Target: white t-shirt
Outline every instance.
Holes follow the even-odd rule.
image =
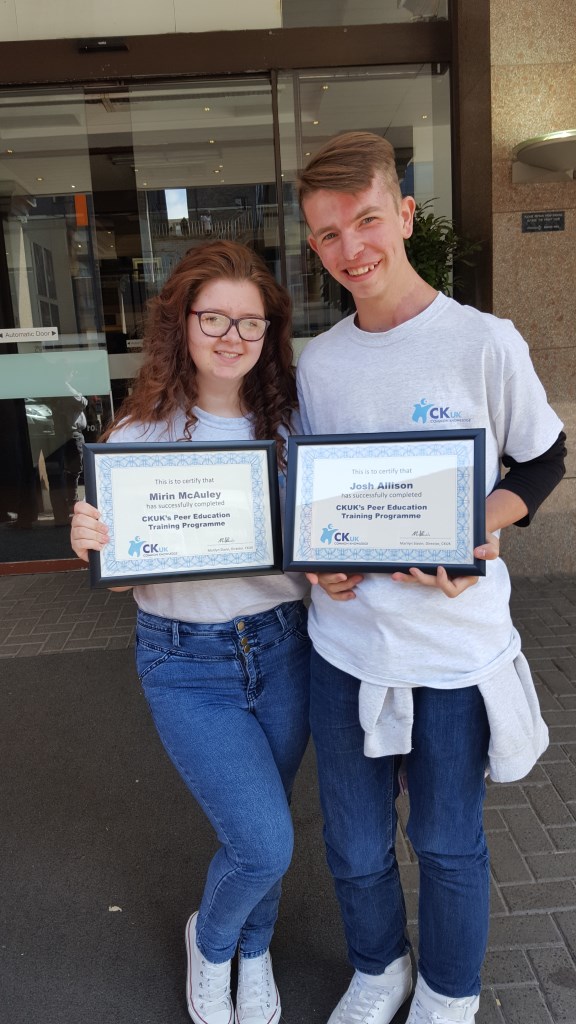
[[[133,587],[133,593],[139,608],[151,614],[187,622],[210,623],[226,622],[240,615],[245,616],[268,610],[282,603],[301,599],[308,589],[308,584],[303,574],[275,574],[271,575],[161,583]],[[192,442],[249,440],[253,438],[252,426],[249,418],[223,418],[209,414],[198,408],[194,408],[197,421],[192,430]],[[109,443],[132,442],[184,441],[185,416],[181,414],[170,424],[121,424],[110,438]],[[281,509],[283,515],[285,492],[285,476],[279,473]]]
[[[550,406],[530,359],[528,347],[511,323],[466,307],[440,293],[428,308],[413,319],[384,333],[368,333],[357,328],[352,315],[307,345],[298,363],[298,383],[303,430],[307,434],[354,433],[484,427],[486,431],[486,486],[488,494],[500,478],[500,456],[506,453],[521,462],[536,458],[554,443],[563,425]],[[388,686],[462,687],[480,682],[516,656],[519,645],[509,612],[510,580],[502,559],[486,562],[487,576],[452,600],[438,590],[394,581],[386,574],[368,573],[356,589],[355,601],[335,602],[319,587],[313,587],[309,626],[314,647],[330,663],[360,679]]]

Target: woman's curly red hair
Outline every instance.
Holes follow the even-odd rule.
[[[289,294],[273,277],[262,260],[253,250],[238,242],[214,240],[190,250],[176,267],[159,294],[149,302],[143,344],[144,359],[131,393],[124,401],[111,428],[105,432],[105,440],[119,420],[143,423],[168,422],[182,410],[186,417],[185,437],[191,439],[196,418],[193,412],[198,396],[195,367],[188,350],[187,335],[187,318],[202,287],[215,280],[250,281],[258,288],[263,301],[266,318],[270,321],[260,357],[241,383],[240,400],[243,411],[252,418],[255,440],[276,440],[279,462],[284,467],[284,442],[279,428],[290,431],[290,420],[297,403],[291,340],[291,306]]]

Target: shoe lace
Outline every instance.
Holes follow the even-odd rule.
[[[201,963],[199,989],[202,1008],[208,1006],[214,1010],[220,1007],[227,1007],[230,995],[230,963],[214,964],[202,958]]]
[[[426,1009],[416,1000],[414,1000],[410,1010],[410,1018],[411,1024],[437,1024],[437,1015]]]
[[[443,1015],[423,1006],[417,997],[413,1001],[410,1010],[409,1019],[409,1024],[453,1024],[453,1022]]]
[[[387,998],[396,986],[392,984],[388,987],[363,986],[356,978],[341,1003],[338,1024],[363,1024],[375,1016],[375,1012],[379,1009],[380,1000]]]
[[[240,968],[240,982],[238,994],[238,1001],[245,1014],[251,1007],[253,1011],[261,1009],[264,1003],[268,1009],[271,1005],[272,989],[272,980],[268,957],[264,955],[260,957],[250,957],[242,958]]]

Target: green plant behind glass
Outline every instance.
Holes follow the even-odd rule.
[[[407,254],[410,263],[421,277],[434,288],[447,294],[451,294],[454,284],[460,281],[453,276],[454,261],[469,267],[474,266],[473,254],[481,250],[481,243],[459,235],[455,231],[451,220],[443,216],[435,216],[432,207],[433,199],[416,205],[412,236],[405,242]]]

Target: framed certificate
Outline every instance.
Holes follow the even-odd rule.
[[[276,455],[274,441],[250,441],[233,443],[188,443],[88,444],[84,446],[86,500],[98,508],[110,532],[110,541],[101,552],[90,551],[91,584],[96,587],[143,584],[179,580],[281,573],[282,554]]]
[[[323,572],[391,572],[416,567],[433,573],[442,564],[453,575],[485,575],[485,562],[474,557],[474,548],[485,541],[485,429],[289,437],[284,558],[284,570]]]

